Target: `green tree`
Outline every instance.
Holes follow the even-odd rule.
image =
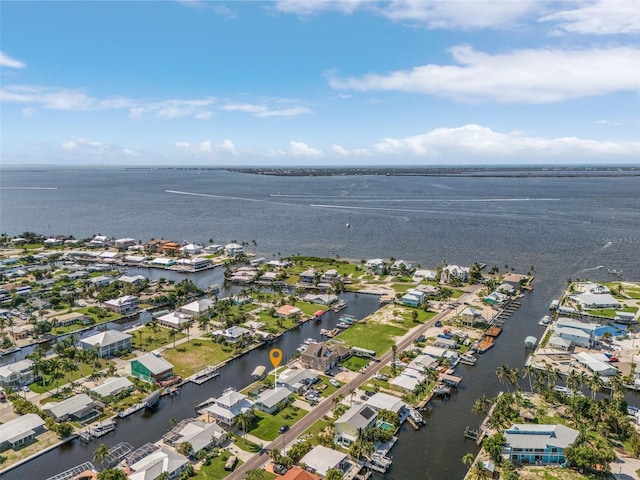
[[[192,444],[189,442],[185,441],[180,443],[177,448],[177,452],[186,457],[190,456],[193,450]]]
[[[113,468],[109,468],[98,473],[98,480],[127,480],[127,476],[124,471],[119,469]]]
[[[325,477],[325,480],[342,480],[343,478],[343,472],[338,469],[335,468],[328,470]]]
[[[497,463],[501,458],[501,453],[503,448],[506,444],[506,439],[503,433],[497,433],[488,437],[483,440],[482,445],[487,452],[490,456],[493,461]]]
[[[104,463],[104,462],[108,455],[110,451],[109,447],[108,447],[104,444],[100,444],[100,445],[94,452],[93,457],[93,461],[100,464]]]
[[[470,466],[474,463],[475,459],[475,455],[472,453],[468,453],[463,456],[462,461],[465,465]]]
[[[263,480],[264,478],[264,470],[260,469],[255,469],[250,471],[245,475],[244,480]]]
[[[469,480],[484,480],[492,478],[491,472],[487,468],[483,461],[479,460],[474,463],[469,472]]]

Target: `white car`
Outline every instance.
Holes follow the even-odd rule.
[[[28,386],[22,386],[21,389],[24,392],[30,392],[30,390]]]
[[[336,380],[334,379],[330,379],[329,381],[331,385],[333,385],[335,387],[340,387],[340,383]]]

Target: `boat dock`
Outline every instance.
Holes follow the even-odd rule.
[[[146,403],[143,402],[136,404],[124,410],[117,413],[118,418],[125,418],[136,412],[141,410],[145,408],[145,404]]]
[[[201,414],[204,409],[209,406],[214,404],[216,402],[216,398],[215,397],[211,397],[196,405],[195,408],[198,413]]]
[[[99,438],[115,430],[116,424],[114,420],[106,420],[87,427],[79,432],[78,433],[79,438],[83,441],[88,442],[94,439]]]
[[[209,365],[203,369],[186,379],[186,381],[190,381],[198,385],[200,385],[220,375],[219,367],[213,365]]]

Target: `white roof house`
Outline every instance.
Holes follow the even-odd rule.
[[[407,369],[393,379],[388,382],[392,385],[398,387],[404,390],[409,391],[414,390],[417,385],[426,378],[424,375],[413,369]]]
[[[180,311],[187,314],[192,315],[197,318],[206,313],[208,313],[213,309],[215,305],[215,301],[206,298],[204,299],[198,300],[179,307]]]
[[[555,336],[551,337],[548,343],[550,347],[567,351],[573,344],[571,340],[564,338],[563,338]]]
[[[585,347],[589,347],[592,343],[592,336],[580,329],[568,327],[560,327],[555,332],[555,336],[571,341],[574,344],[579,345]]]
[[[162,325],[171,328],[177,329],[181,328],[184,324],[193,320],[193,316],[188,314],[177,311],[174,311],[158,317],[157,322]]]
[[[278,388],[274,389],[270,388],[265,390],[256,398],[255,402],[256,408],[257,408],[268,413],[273,413],[291,396],[292,392],[286,388]]]
[[[4,386],[17,387],[27,385],[34,382],[32,367],[33,367],[33,361],[29,359],[24,359],[17,362],[0,366],[0,385]]]
[[[187,458],[164,447],[158,447],[154,445],[147,448],[150,453],[138,459],[135,463],[128,465],[131,472],[128,476],[129,480],[155,480],[164,472],[170,473],[170,478],[176,478],[181,471],[184,470],[189,462]]]
[[[229,243],[224,246],[224,251],[227,256],[232,257],[241,256],[245,254],[243,246],[236,243]]]
[[[181,252],[189,254],[198,254],[202,252],[203,250],[203,246],[191,243],[181,247],[180,250]]]
[[[107,330],[82,339],[80,341],[81,348],[88,350],[96,348],[100,357],[114,355],[116,352],[128,350],[132,347],[132,335],[115,330]]]
[[[215,443],[217,444],[225,439],[228,433],[226,430],[216,423],[208,423],[192,418],[188,418],[180,422],[168,433],[163,436],[164,442],[174,447],[184,442],[188,442],[191,444],[193,453],[196,453],[203,449],[208,448]]]
[[[243,335],[251,334],[251,331],[245,328],[238,326],[234,326],[227,329],[213,332],[214,334],[223,336],[227,341],[232,342],[236,342],[240,340]]]
[[[0,448],[3,449],[8,446],[15,448],[32,439],[40,432],[44,430],[45,421],[37,414],[32,413],[25,414],[0,425]]]
[[[601,376],[606,377],[615,375],[618,369],[612,365],[603,361],[597,357],[587,352],[581,352],[573,355],[577,362],[585,367],[591,371],[599,373]]]
[[[74,396],[59,402],[47,403],[42,407],[44,411],[50,413],[56,421],[63,421],[70,417],[77,420],[82,420],[95,413],[100,405],[92,399],[88,395],[83,393]]]
[[[596,294],[589,292],[569,296],[570,300],[584,308],[619,308],[621,303],[611,295],[606,293]]]
[[[437,276],[437,272],[433,270],[419,269],[421,270],[416,270],[413,275],[414,280],[435,280],[436,276]]]
[[[121,275],[117,280],[125,283],[134,284],[141,284],[147,279],[145,276],[141,275],[130,276],[126,275]]]
[[[388,410],[399,414],[406,408],[406,404],[402,400],[395,396],[382,392],[377,392],[366,401],[366,404],[370,406],[376,410]]]
[[[205,408],[206,413],[209,417],[214,419],[218,422],[227,425],[232,425],[235,421],[236,417],[242,413],[252,411],[254,403],[244,395],[231,388],[225,391],[221,397],[215,399],[215,403]]]
[[[319,475],[325,476],[328,471],[334,468],[342,469],[345,466],[347,458],[347,454],[319,445],[317,445],[300,460],[300,463],[304,463],[311,469]]]
[[[599,325],[594,323],[588,323],[582,322],[568,318],[564,317],[560,317],[556,323],[557,328],[572,328],[581,330],[589,334],[593,339],[595,332]]]
[[[456,265],[448,265],[442,268],[441,275],[441,283],[448,283],[455,278],[460,280],[464,282],[468,280],[469,274],[469,267],[463,267]]]
[[[128,378],[124,377],[112,377],[105,379],[103,383],[89,390],[94,393],[100,397],[106,397],[119,394],[124,391],[130,390],[133,388],[133,384]]]
[[[278,374],[276,381],[276,385],[285,387],[292,391],[296,392],[303,388],[306,385],[318,378],[318,372],[308,369],[292,369],[288,368]]]

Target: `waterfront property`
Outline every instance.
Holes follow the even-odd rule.
[[[212,399],[216,402],[204,409],[210,421],[215,421],[228,427],[234,424],[238,416],[243,413],[247,413],[253,410],[254,403],[241,393],[231,387],[223,392],[222,396]]]
[[[283,408],[289,403],[289,399],[292,393],[291,391],[285,388],[274,389],[272,388],[268,388],[260,393],[255,400],[255,407],[259,410],[269,414],[275,414]]]
[[[334,442],[339,445],[347,447],[356,441],[359,431],[375,426],[377,418],[377,410],[366,404],[359,405],[355,404],[335,421],[335,435]]]
[[[132,391],[133,387],[133,383],[126,377],[111,377],[105,379],[103,382],[90,390],[94,395],[100,398],[112,397],[117,396],[125,392],[128,393]]]
[[[337,366],[340,356],[339,357],[338,347],[329,345],[325,342],[318,343],[310,343],[305,351],[301,355],[301,362],[305,367],[322,372],[326,372]],[[344,350],[346,347],[339,347]]]
[[[565,462],[564,450],[572,445],[579,435],[578,431],[562,425],[514,424],[504,432],[506,443],[501,453],[510,461],[533,464],[560,464]]]
[[[139,307],[139,300],[137,296],[131,295],[127,295],[114,299],[108,300],[104,302],[105,307],[121,315],[129,315],[137,312]]]
[[[85,338],[80,341],[80,345],[82,349],[87,350],[95,349],[101,358],[113,356],[119,353],[129,351],[132,347],[132,335],[115,330],[106,330],[106,331],[95,334]]]
[[[175,425],[172,430],[163,436],[163,440],[166,444],[175,448],[184,442],[188,442],[192,448],[191,455],[195,455],[202,450],[208,450],[223,443],[228,438],[228,432],[216,423],[208,423],[192,418],[188,418]]]
[[[307,369],[292,369],[288,368],[277,375],[276,385],[284,387],[295,393],[299,393],[307,385],[313,384],[319,381],[319,376],[315,371]]]
[[[103,407],[101,403],[95,401],[85,393],[74,396],[59,402],[53,402],[45,404],[42,409],[53,417],[55,421],[62,422],[68,420],[74,420],[84,423],[98,416]]]
[[[135,359],[130,362],[131,374],[133,377],[148,383],[160,383],[168,379],[173,376],[173,365],[163,358],[158,355],[148,354]]]
[[[620,308],[621,305],[619,301],[614,298],[611,294],[605,293],[597,293],[585,292],[583,293],[569,296],[567,300],[582,309],[614,308]]]
[[[157,317],[157,323],[168,328],[172,328],[177,330],[181,330],[185,324],[192,321],[193,317],[187,313],[183,313],[180,311],[174,311]]]
[[[586,368],[593,373],[596,373],[603,377],[609,377],[615,375],[618,371],[618,369],[609,363],[609,358],[603,354],[597,354],[586,352],[580,352],[572,356],[578,363]]]
[[[144,480],[155,479],[165,472],[168,474],[170,479],[175,479],[186,468],[189,463],[188,459],[172,450],[149,443],[147,443],[126,457],[126,466],[125,470],[129,480]]]
[[[204,316],[207,316],[211,314],[216,303],[212,299],[205,298],[206,299],[201,299],[182,306],[178,309],[184,314],[191,315],[194,319],[198,319]]]
[[[45,431],[45,422],[39,415],[32,413],[28,413],[0,425],[0,452],[9,448],[16,450],[28,443],[34,440],[37,436]]]
[[[28,385],[34,382],[33,367],[33,361],[29,359],[25,359],[14,363],[0,366],[0,386],[5,387],[17,388]]]
[[[344,471],[342,472],[348,471],[350,464],[347,460],[347,454],[331,449],[321,445],[318,445],[305,455],[303,457],[300,461],[301,464],[304,463],[310,471],[324,477],[328,471],[335,468]]]

